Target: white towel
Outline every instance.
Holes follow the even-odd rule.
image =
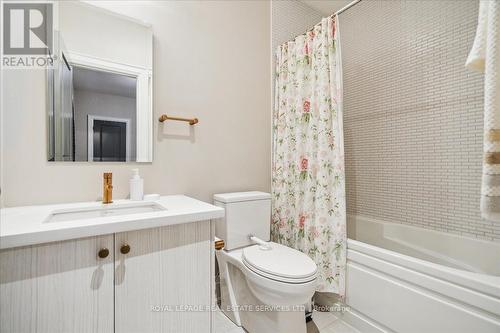
[[[481,0],[480,5],[477,31],[474,42],[466,63],[468,68],[484,72],[485,76],[484,91],[484,149],[483,171],[481,195],[481,211],[482,217],[489,220],[500,221],[500,0]]]

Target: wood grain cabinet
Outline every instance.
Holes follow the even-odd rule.
[[[115,317],[116,332],[146,332],[197,333],[210,332],[211,276],[211,258],[210,223],[204,222],[192,223],[116,234],[115,243]],[[130,245],[130,252],[126,254],[120,252],[122,245]]]
[[[211,267],[213,253],[210,221],[197,222],[93,237],[4,250],[0,251],[0,332],[5,333],[45,332],[50,333],[83,332],[87,333],[138,332],[207,333],[211,331],[212,278]],[[110,249],[107,257],[99,259],[98,252],[104,248]]]
[[[113,288],[114,260],[112,251],[113,247],[113,235],[100,236],[4,250],[0,251],[0,333],[55,332],[113,332]],[[103,248],[111,249],[107,258],[99,258],[96,253]]]

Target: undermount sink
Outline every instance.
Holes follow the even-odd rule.
[[[166,208],[154,202],[140,202],[136,203],[126,203],[108,204],[100,206],[93,206],[70,209],[54,210],[45,221],[46,223],[59,222],[64,222],[95,218],[117,216],[138,214],[154,212],[166,210]]]

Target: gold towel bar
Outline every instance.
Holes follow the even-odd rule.
[[[191,125],[194,125],[198,123],[199,122],[197,118],[191,118],[193,119],[177,117],[172,117],[165,114],[164,114],[159,117],[159,121],[162,122],[169,120],[182,121],[187,122]]]

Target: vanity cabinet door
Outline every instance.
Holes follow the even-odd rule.
[[[116,332],[142,332],[199,333],[210,332],[211,318],[210,308],[211,304],[211,230],[209,221],[197,222],[116,234],[115,243],[115,322]]]
[[[94,237],[2,250],[0,256],[0,332],[5,333],[32,332],[43,333],[92,332],[113,333],[113,235]],[[106,258],[98,258],[98,251],[103,248],[110,249]]]

